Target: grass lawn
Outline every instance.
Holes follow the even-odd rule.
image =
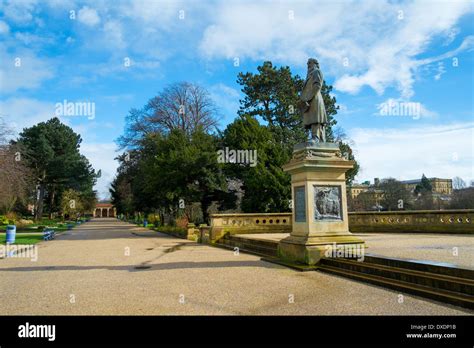
[[[27,226],[29,227],[17,227],[16,232],[18,234],[39,233],[43,231],[43,228],[35,228],[31,226]],[[64,225],[59,225],[61,226],[48,226],[48,228],[52,228],[53,229],[57,232],[66,231],[68,226]],[[0,226],[0,233],[5,233],[6,231],[6,225],[4,226]]]
[[[34,244],[39,242],[43,240],[43,236],[35,234],[37,235],[22,233],[24,234],[18,234],[16,235],[16,239],[14,244]],[[0,237],[0,244],[5,244],[6,236],[5,234],[1,234]]]

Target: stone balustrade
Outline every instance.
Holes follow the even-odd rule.
[[[470,233],[474,234],[474,209],[463,209],[461,210],[443,210],[437,211],[433,210],[413,211],[370,212],[355,212],[349,213],[349,228],[351,232],[386,232],[409,233],[413,232],[422,233]]]
[[[292,228],[292,213],[251,213],[247,214],[211,214],[211,228],[210,239],[212,243],[228,233],[233,234],[260,233],[290,233]]]
[[[187,239],[206,244],[210,242],[210,236],[211,226],[208,226],[204,224],[199,225],[199,227],[196,227],[194,223],[189,223],[187,226]]]
[[[474,209],[463,209],[465,210],[417,211],[369,212],[352,212],[348,214],[349,222],[349,230],[356,233],[371,232],[382,233],[386,232],[399,233],[431,233],[474,234]],[[213,243],[227,234],[270,233],[291,233],[292,227],[292,213],[258,213],[246,214],[241,213],[237,214],[211,214],[211,226],[201,225],[197,227],[192,224],[188,224],[188,238],[205,243]]]

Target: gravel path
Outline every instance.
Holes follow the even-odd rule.
[[[112,219],[96,219],[60,236],[55,241],[38,243],[38,260],[34,262],[25,258],[8,258],[0,260],[0,314],[132,314],[254,314],[349,315],[353,314],[394,315],[451,315],[471,313],[465,310],[409,295],[403,295],[403,301],[399,304],[399,293],[374,286],[319,272],[298,272],[273,264],[262,261],[256,256],[243,254],[237,255],[232,251],[202,245],[189,241],[167,236]]]

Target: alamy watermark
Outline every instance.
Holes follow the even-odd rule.
[[[86,116],[89,120],[93,120],[95,117],[95,102],[71,102],[65,99],[62,103],[55,103],[55,116]]]
[[[340,258],[357,259],[357,261],[362,262],[364,261],[365,249],[364,245],[360,244],[340,244],[334,243],[331,245],[325,245],[326,250],[324,254],[326,258]]]
[[[378,105],[379,113],[380,116],[407,116],[411,117],[415,120],[419,119],[421,115],[422,108],[421,103],[417,102],[405,102],[391,99]]]
[[[248,164],[252,167],[255,167],[257,163],[257,150],[240,150],[230,149],[226,146],[225,148],[217,151],[218,159],[218,163],[229,163],[244,164]]]
[[[27,321],[24,325],[19,325],[18,330],[18,338],[46,338],[50,341],[55,341],[55,336],[56,338],[55,332],[56,332],[54,324],[47,325],[43,325],[31,324]]]
[[[0,245],[0,258],[30,258],[31,262],[36,262],[38,259],[38,249],[36,245],[24,244],[26,245],[18,244],[8,244],[4,245]]]

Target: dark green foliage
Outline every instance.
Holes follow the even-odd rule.
[[[428,178],[423,174],[421,180],[420,184],[417,185],[414,190],[415,194],[422,194],[431,193],[432,191],[432,186]]]
[[[181,129],[175,129],[166,134],[154,133],[143,139],[141,148],[133,153],[128,162],[122,158],[122,164],[111,190],[113,201],[117,208],[119,213],[132,213],[132,208],[136,211],[152,212],[157,210],[161,210],[175,217],[179,215],[181,209],[194,202],[200,202],[203,213],[204,219],[208,220],[207,209],[213,201],[231,204],[234,196],[228,192],[226,178],[223,173],[222,165],[217,163],[217,149],[218,139],[213,135],[208,134],[201,129],[197,129],[189,136]],[[180,209],[180,202],[185,205]]]
[[[428,178],[423,174],[421,180],[420,184],[417,185],[414,190],[414,194],[416,197],[415,208],[421,210],[429,210],[435,208],[433,197],[432,186]]]
[[[239,111],[239,116],[248,115],[254,117],[258,117],[266,123],[278,142],[287,143],[291,146],[304,140],[305,138],[305,132],[302,126],[302,121],[297,109],[298,97],[298,92],[302,89],[304,81],[297,75],[293,77],[289,67],[281,67],[278,69],[273,66],[271,62],[267,61],[257,68],[258,74],[248,73],[239,73],[237,81],[242,87],[242,91],[245,95]]]
[[[226,173],[231,177],[239,179],[243,182],[244,195],[242,201],[242,210],[245,212],[280,212],[289,211],[289,199],[291,199],[291,194],[290,179],[289,175],[282,171],[281,166],[289,161],[290,157],[284,145],[276,141],[268,126],[261,125],[253,118],[249,116],[242,116],[227,127],[223,134],[223,145],[232,149],[253,150],[257,150],[257,165],[254,167],[230,163],[226,164]]]
[[[40,192],[36,212],[36,219],[42,217],[44,200],[47,199],[51,213],[57,209],[61,194],[68,188],[84,192],[86,196],[90,198],[96,194],[91,190],[100,174],[96,174],[86,157],[80,154],[79,150],[82,138],[69,127],[61,123],[58,118],[52,118],[46,122],[42,122],[32,127],[24,129],[17,142],[24,160],[31,171]]]

